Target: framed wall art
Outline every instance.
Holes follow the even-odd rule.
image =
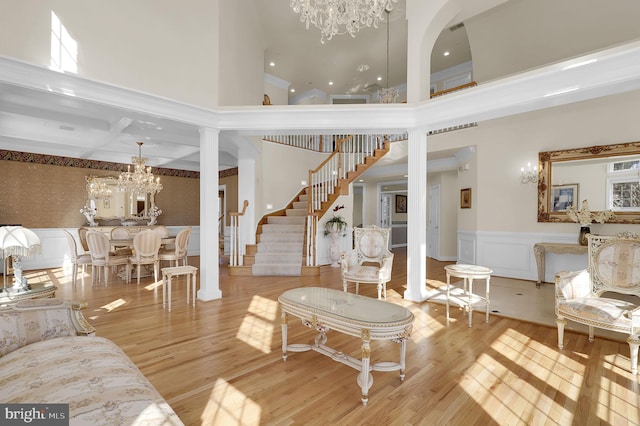
[[[395,209],[396,213],[407,213],[407,196],[405,195],[396,195],[396,207]]]
[[[471,188],[460,189],[460,208],[471,208]]]
[[[579,184],[574,184],[552,185],[551,202],[550,206],[552,212],[565,212],[570,205],[577,206]]]

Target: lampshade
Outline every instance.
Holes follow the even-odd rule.
[[[21,226],[5,226],[0,228],[0,249],[2,249],[4,256],[22,256],[26,257],[41,253],[40,252],[41,247],[39,237],[32,231]]]

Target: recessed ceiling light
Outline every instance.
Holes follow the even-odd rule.
[[[328,83],[330,86],[334,84],[333,81],[329,81]]]
[[[270,68],[271,67],[275,67],[275,61],[274,63],[273,61],[269,63]]]
[[[381,75],[380,77],[379,75],[377,78],[377,81],[381,81],[382,79]]]
[[[450,52],[448,51],[446,51],[442,54],[445,56],[449,56],[450,54]]]
[[[291,88],[290,91],[291,93],[295,93],[295,89],[293,88]]]

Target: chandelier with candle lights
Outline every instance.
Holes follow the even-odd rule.
[[[353,38],[360,29],[373,26],[377,28],[380,21],[385,19],[383,15],[386,9],[391,9],[392,2],[396,4],[397,0],[290,0],[290,6],[296,14],[300,14],[300,21],[306,23],[306,30],[312,24],[321,30],[321,44],[327,40],[331,40],[334,35],[339,35],[349,33]]]
[[[160,192],[163,188],[159,177],[156,178],[151,171],[151,167],[146,167],[147,158],[142,157],[141,150],[143,142],[137,142],[139,149],[139,153],[138,157],[132,157],[132,162],[135,170],[131,171],[131,167],[129,164],[127,171],[120,174],[117,183],[117,189],[121,191],[139,194],[154,194]]]

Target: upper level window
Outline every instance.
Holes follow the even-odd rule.
[[[71,36],[56,14],[52,10],[51,15],[51,49],[50,68],[53,70],[77,73],[77,42]]]

